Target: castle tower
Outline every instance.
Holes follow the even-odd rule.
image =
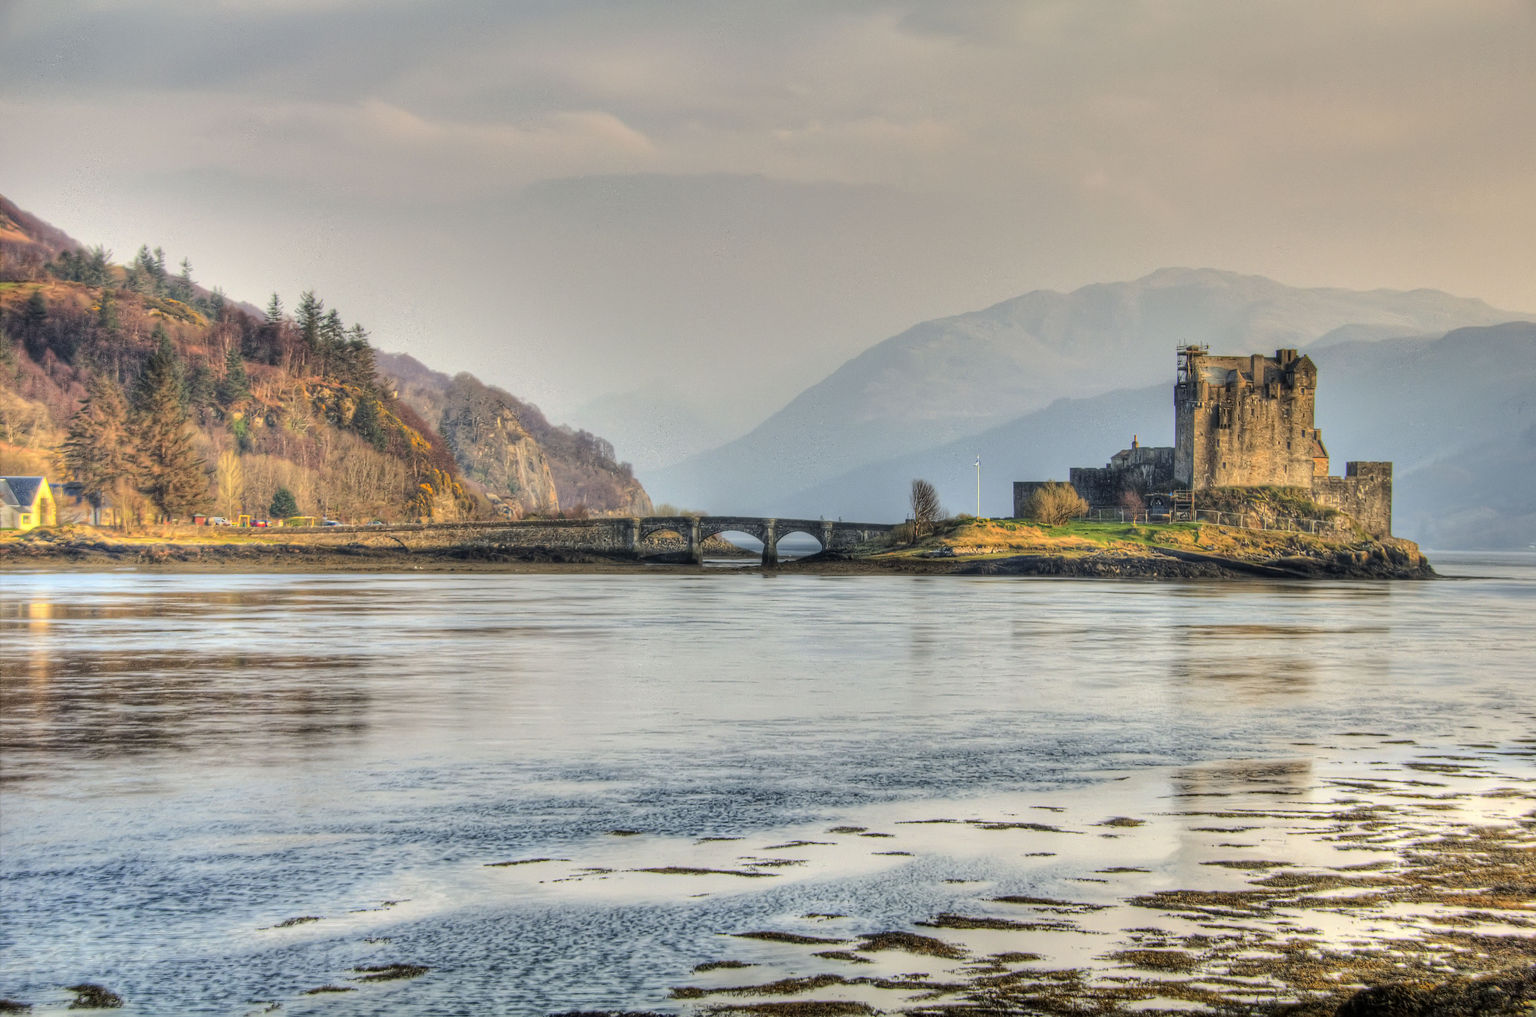
[[[1314,421],[1317,370],[1311,359],[1292,349],[1278,349],[1273,359],[1259,354],[1248,356],[1211,356],[1205,346],[1187,346],[1179,350],[1178,376],[1175,388],[1176,434],[1174,469],[1175,484],[1197,490],[1211,487],[1274,485],[1311,488],[1314,478],[1328,475],[1328,455]]]

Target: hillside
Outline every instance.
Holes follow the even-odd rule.
[[[554,510],[608,512],[641,516],[651,511],[651,501],[627,463],[617,463],[611,443],[588,432],[551,424],[538,408],[465,372],[452,376],[432,370],[405,354],[382,354],[377,358],[380,371],[393,382],[401,399],[438,428],[448,442],[465,474],[529,512]]]
[[[1164,269],[1136,281],[1091,285],[1066,294],[1039,290],[980,311],[923,323],[864,351],[741,439],[649,475],[652,488],[670,501],[773,513],[811,507],[782,500],[788,495],[881,460],[941,447],[965,436],[978,435],[1064,397],[1085,398],[1169,377],[1175,348],[1186,343],[1205,344],[1218,351],[1272,351],[1279,347],[1333,346],[1365,336],[1439,335],[1458,326],[1499,324],[1522,316],[1429,289],[1409,292],[1292,288],[1264,278],[1210,270]],[[823,505],[816,511],[841,512],[840,505]]]
[[[82,480],[87,498],[66,507],[65,516],[90,514],[89,501],[104,503],[108,517],[130,523],[202,513],[264,517],[276,511],[351,520],[452,520],[559,511],[560,470],[567,474],[571,502],[600,512],[649,502],[631,476],[620,497],[604,498],[623,485],[594,482],[589,476],[606,445],[593,436],[551,426],[507,395],[467,380],[455,390],[448,418],[436,412],[430,424],[376,367],[377,353],[361,325],[348,325],[313,292],[302,293],[289,314],[275,294],[262,314],[195,283],[189,261],[173,271],[160,250],[143,247],[127,265],[112,263],[110,252],[83,246],[0,197],[0,472]],[[531,416],[557,449],[551,456],[520,422]]]

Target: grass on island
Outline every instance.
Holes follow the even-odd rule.
[[[1324,538],[1300,532],[1252,530],[1203,522],[1146,523],[1076,520],[1052,527],[1024,519],[996,519],[961,516],[938,523],[933,533],[914,543],[906,543],[899,529],[886,547],[873,551],[877,558],[918,558],[939,555],[969,558],[1003,555],[1055,555],[1069,557],[1104,554],[1144,555],[1150,550],[1179,550],[1232,558],[1268,559],[1287,556],[1310,557],[1325,555],[1355,541]]]
[[[1221,529],[1208,524],[1180,523],[1154,525],[1074,520],[1060,526],[1048,526],[1023,519],[979,519],[971,517],[959,517],[938,523],[934,532],[913,544],[895,542],[880,554],[898,557],[922,556],[946,549],[958,557],[1000,554],[1091,554],[1114,550],[1140,551],[1150,545],[1183,547],[1193,549],[1201,543],[1201,532]]]

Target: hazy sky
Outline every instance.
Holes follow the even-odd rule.
[[[1443,289],[1513,309],[1536,309],[1536,0],[933,2],[407,2],[374,0],[0,0],[0,193],[87,243],[103,243],[126,261],[142,242],[191,259],[197,279],[260,305],[275,289],[290,306],[305,287],[372,330],[378,343],[447,370],[468,369],[566,416],[600,395],[666,384],[702,395],[736,425],[773,409],[859,351],[919,320],[981,307],[1028,291],[1137,277],[1163,265],[1209,266],[1272,276],[1288,284]]]

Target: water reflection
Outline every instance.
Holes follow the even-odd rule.
[[[118,590],[89,588],[71,600],[69,588],[33,587],[28,596],[0,601],[0,684],[6,722],[0,781],[8,783],[52,776],[91,761],[110,763],[157,754],[188,754],[251,762],[343,752],[367,731],[370,700],[367,657],[341,646],[317,646],[318,653],[293,652],[293,642],[262,637],[262,613],[304,611],[313,603],[313,594],[279,585],[262,589],[177,591],[166,597],[131,587]],[[245,648],[231,652],[219,644]]]
[[[250,656],[38,651],[29,655],[30,666],[23,677],[7,668],[0,682],[7,724],[1,781],[26,780],[84,760],[110,761],[155,752],[215,752],[231,761],[342,752],[366,731],[371,698],[365,683],[366,669],[354,661],[291,655]],[[251,681],[230,681],[232,674],[251,675]]]
[[[603,900],[600,879],[579,906],[483,893],[486,862],[517,857],[603,858],[614,829],[642,830],[631,850],[713,836],[748,837],[802,822],[823,830],[856,811],[919,801],[995,798],[1026,817],[1036,794],[1093,795],[1130,771],[1169,767],[1162,800],[1125,802],[1115,812],[1175,810],[1185,830],[1248,824],[1182,813],[1309,807],[1303,788],[1320,783],[1306,743],[1361,730],[1402,738],[1528,738],[1530,634],[1528,580],[1426,584],[1169,584],[941,578],[776,576],[702,575],[195,576],[10,573],[0,591],[0,696],[3,700],[0,988],[41,994],[91,975],[172,1012],[232,1012],[282,989],[286,1012],[367,1013],[367,1003],[297,997],[357,963],[408,958],[432,965],[435,977],[410,986],[436,1012],[473,1012],[464,984],[511,994],[508,1009],[595,1007],[666,997],[653,945],[666,942],[677,970],[713,956],[714,929],[751,928],[840,903],[724,891],[658,911]],[[877,893],[856,881],[816,888],[889,929],[935,912],[894,869]],[[606,974],[584,985],[581,959],[601,953]],[[1061,835],[1060,851],[1091,842],[1112,853],[1115,840]],[[323,923],[273,930],[293,915],[324,915]],[[976,863],[980,875],[1018,860],[1002,855]],[[362,910],[396,898],[411,903],[377,915]]]

